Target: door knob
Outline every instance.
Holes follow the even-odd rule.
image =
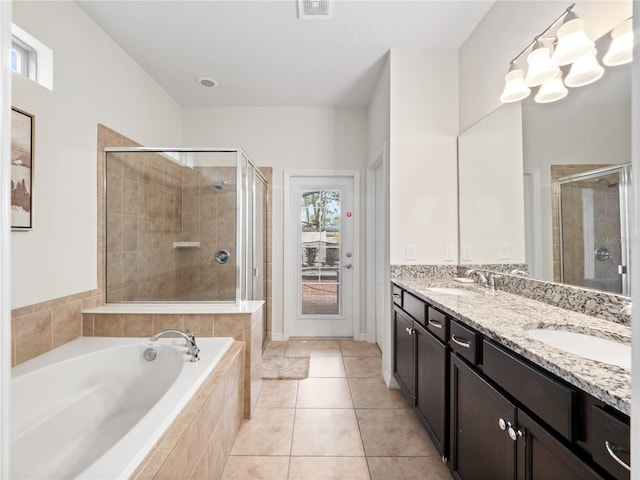
[[[345,267],[345,268],[350,269],[352,268],[352,264],[348,263],[350,264],[346,264]]]

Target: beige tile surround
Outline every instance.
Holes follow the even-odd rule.
[[[105,261],[104,187],[104,156],[103,152],[105,147],[136,147],[141,145],[104,125],[97,124],[98,145],[97,152],[97,190],[98,194],[97,217],[98,221],[97,256],[97,289],[78,293],[18,308],[12,310],[12,367],[53,349],[85,334],[95,334],[93,324],[83,324],[81,311],[104,305]],[[269,339],[271,330],[271,244],[272,230],[271,183],[272,169],[268,167],[260,169],[267,179],[266,222],[265,257],[267,261],[265,303],[263,314],[266,318],[267,335]],[[143,320],[132,317],[126,319],[109,319],[117,325],[107,325],[99,321],[97,332],[106,331],[120,331],[119,325],[122,325],[122,335],[133,336],[135,331],[148,332],[150,327],[149,320]],[[166,320],[166,324],[175,325],[175,319],[165,319],[158,320],[156,327]],[[209,321],[204,321],[206,332]],[[203,320],[193,320],[198,325]]]
[[[243,399],[242,383],[244,366],[243,342],[235,342],[202,386],[150,452],[130,478],[137,480],[155,479],[160,480],[190,479],[197,480],[212,479],[217,480],[221,474],[241,423]]]

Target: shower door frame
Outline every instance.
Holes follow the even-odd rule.
[[[559,214],[557,218],[557,223],[559,235],[559,241],[560,279],[564,284],[564,256],[563,239],[562,216],[562,197],[560,189],[563,184],[573,183],[585,180],[594,179],[609,174],[618,172],[620,176],[619,185],[620,223],[621,253],[620,264],[624,268],[624,272],[620,274],[622,286],[622,295],[630,295],[631,287],[629,227],[629,201],[631,178],[631,163],[622,164],[594,169],[560,178],[557,180],[558,186],[558,200]]]
[[[102,214],[106,235],[107,215],[107,153],[135,153],[140,152],[164,154],[177,163],[188,164],[166,153],[228,153],[235,154],[236,184],[245,187],[236,189],[236,235],[235,242],[236,246],[235,263],[236,270],[235,289],[235,301],[227,300],[217,300],[212,303],[228,304],[239,304],[253,298],[242,298],[249,295],[249,291],[254,292],[254,283],[253,276],[249,281],[247,263],[243,264],[242,259],[249,260],[248,253],[248,246],[244,248],[243,242],[248,230],[243,224],[249,212],[248,205],[249,187],[253,191],[256,177],[267,186],[268,182],[260,170],[242,148],[233,147],[229,148],[225,147],[105,147],[102,152],[104,156],[104,167],[102,187],[103,203]],[[210,303],[213,301],[189,300],[155,300],[151,303],[187,304]],[[103,250],[104,262],[103,279],[105,290],[105,299],[107,294],[107,243],[105,239]],[[244,163],[242,159],[246,160],[246,166],[250,166],[253,170],[253,183],[248,186],[248,175],[243,174]],[[147,300],[116,302],[106,302],[111,303],[143,304],[151,302]],[[255,217],[251,228],[255,231]],[[253,245],[255,249],[255,234],[253,234]],[[251,262],[253,267],[254,258],[252,255]],[[254,194],[251,199],[255,201]]]

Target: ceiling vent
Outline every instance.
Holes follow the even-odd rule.
[[[330,18],[330,6],[331,0],[298,0],[298,9],[299,19],[326,19]]]

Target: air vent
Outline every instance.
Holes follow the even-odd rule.
[[[326,19],[330,18],[330,0],[298,0],[298,11],[300,19]]]

